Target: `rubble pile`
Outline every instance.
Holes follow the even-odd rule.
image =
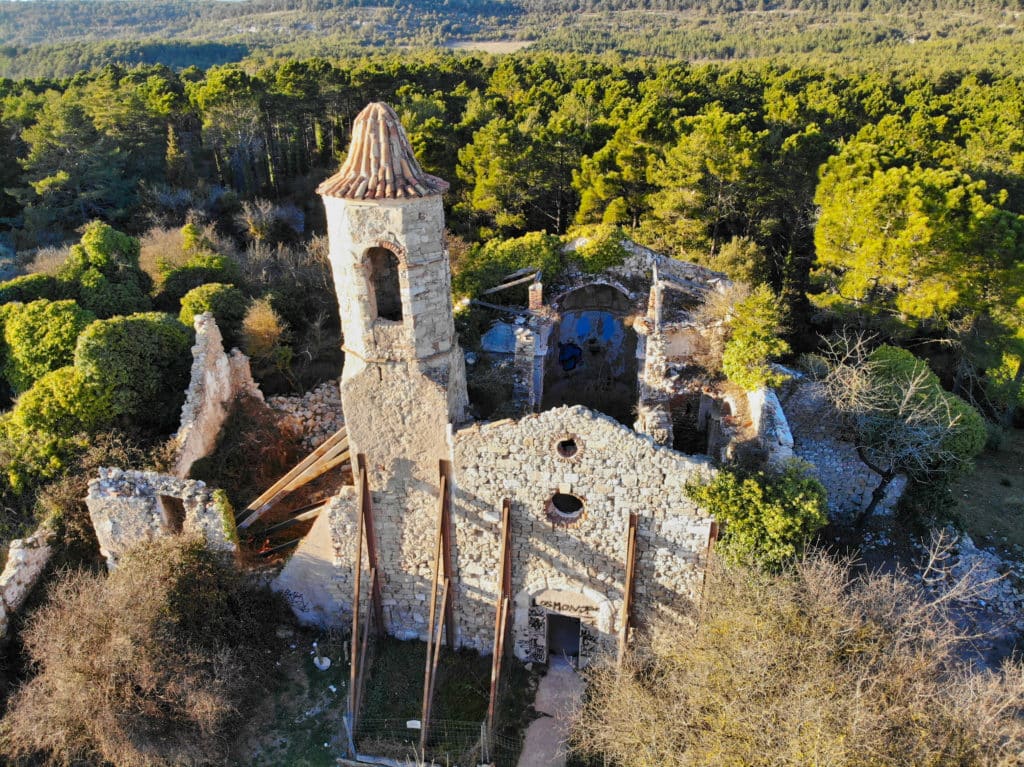
[[[335,380],[323,383],[301,396],[278,396],[266,398],[271,409],[280,414],[301,432],[303,440],[303,446],[312,450],[337,431],[344,425],[339,386]]]

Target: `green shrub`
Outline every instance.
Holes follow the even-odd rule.
[[[161,305],[169,308],[179,302],[190,290],[208,283],[236,284],[240,278],[239,267],[234,260],[226,256],[209,253],[199,253],[189,258],[185,265],[171,270],[167,274],[162,286],[160,297]]]
[[[460,270],[453,276],[453,291],[457,297],[474,297],[484,290],[499,284],[503,277],[520,269],[529,268],[541,270],[545,279],[549,281],[562,271],[563,266],[561,241],[558,237],[541,232],[531,232],[521,237],[505,240],[493,240],[483,245],[474,246],[466,256]]]
[[[687,484],[686,493],[724,526],[717,549],[725,560],[734,564],[755,564],[774,569],[798,555],[813,535],[827,523],[827,494],[820,482],[808,474],[806,465],[793,460],[778,474],[761,472],[750,473],[722,468],[708,484]]]
[[[75,345],[79,334],[96,318],[94,314],[81,308],[72,300],[54,301],[40,299],[27,304],[14,304],[6,313],[2,329],[6,352],[3,364],[3,374],[16,393],[25,391],[38,379],[47,373],[72,362]]]
[[[577,248],[572,255],[577,260],[583,271],[592,274],[596,274],[613,267],[622,265],[629,255],[621,243],[626,237],[621,227],[604,224],[599,226],[588,228],[575,234],[586,238],[586,241]]]
[[[81,371],[72,366],[66,366],[45,374],[18,398],[10,415],[12,428],[25,432],[44,432],[61,437],[69,437],[81,433],[93,433],[112,422],[113,413],[111,392],[88,380]]]
[[[57,300],[68,297],[65,293],[66,285],[50,275],[38,274],[21,275],[5,282],[0,283],[0,304],[15,302],[27,303],[39,299]]]
[[[223,336],[226,349],[238,345],[242,325],[249,302],[245,294],[232,285],[220,283],[209,283],[190,290],[182,299],[179,320],[187,326],[192,326],[195,316],[208,312],[212,313]]]
[[[67,260],[58,274],[58,278],[69,286],[67,292],[74,295],[82,306],[102,318],[142,311],[150,308],[148,293],[152,286],[151,278],[139,268],[139,241],[100,222],[93,222],[87,226],[80,243],[71,247]]]
[[[83,272],[77,283],[77,298],[79,303],[99,317],[104,319],[119,315],[130,314],[148,310],[151,306],[150,298],[137,281],[129,279],[123,282],[115,282],[94,267]]]
[[[167,431],[177,424],[191,365],[191,348],[194,333],[172,316],[160,313],[143,313],[93,322],[79,337],[74,356],[75,365],[88,381],[110,392],[113,414],[143,428]]]
[[[778,299],[766,285],[760,285],[752,291],[749,296],[736,304],[729,320],[730,337],[725,346],[722,359],[722,369],[729,380],[748,391],[779,385],[787,378],[772,368],[769,360],[789,351],[789,345],[778,336],[782,321],[782,309]]]

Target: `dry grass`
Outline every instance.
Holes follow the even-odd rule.
[[[63,265],[67,258],[69,249],[66,247],[52,246],[38,249],[32,255],[25,265],[23,270],[27,274],[39,274],[55,276]]]
[[[160,285],[169,270],[184,266],[189,256],[184,250],[182,233],[180,228],[172,228],[154,227],[144,234],[140,240],[140,268],[152,278],[154,285]]]
[[[952,605],[972,594],[966,583],[939,598],[927,598],[909,578],[871,574],[852,580],[850,566],[817,553],[799,564],[790,572],[776,576],[743,569],[714,569],[709,577],[703,611],[689,627],[659,625],[637,647],[622,672],[609,663],[589,673],[591,687],[574,733],[576,746],[586,753],[606,756],[606,763],[633,767],[823,765],[834,767],[913,766],[952,767],[1020,765],[1024,747],[1024,668],[1010,664],[998,673],[973,670],[959,665],[957,652],[965,638],[949,616]]]
[[[22,634],[27,653],[40,672],[14,696],[2,728],[2,749],[8,757],[50,764],[110,763],[119,767],[224,764],[233,738],[245,712],[269,686],[265,668],[279,648],[273,629],[281,610],[267,592],[255,591],[232,566],[223,563],[198,540],[179,537],[150,542],[132,552],[109,577],[80,573],[67,576],[51,591],[49,602],[37,611]]]

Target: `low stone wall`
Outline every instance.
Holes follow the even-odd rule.
[[[210,547],[234,555],[238,549],[233,510],[224,492],[207,487],[203,481],[186,480],[154,472],[126,471],[116,468],[102,468],[98,477],[90,482],[86,502],[102,553],[106,557],[109,570],[115,568],[123,553],[140,542],[170,535],[194,533],[202,536]]]
[[[252,377],[248,358],[235,348],[229,355],[224,352],[222,336],[211,313],[205,313],[195,317],[196,342],[192,349],[193,361],[190,381],[182,411],[179,429],[174,438],[177,445],[177,452],[174,464],[174,474],[181,478],[187,477],[194,462],[212,453],[223,425],[229,414],[231,404],[236,397],[245,394],[262,401],[264,396]]]
[[[793,451],[796,456],[814,465],[816,475],[827,491],[830,515],[841,518],[850,518],[869,504],[872,492],[881,479],[861,461],[854,444],[840,437],[841,418],[829,401],[821,384],[808,379],[800,379],[790,383],[781,401],[793,437]],[[897,477],[890,485],[881,504],[881,508],[892,508],[898,501],[907,485],[904,477]]]
[[[344,425],[344,420],[339,385],[337,381],[327,381],[301,396],[275,396],[266,398],[268,406],[295,426],[303,436],[303,445],[312,450],[337,431]]]
[[[0,577],[0,639],[7,635],[10,620],[21,608],[45,571],[53,552],[51,547],[52,531],[42,526],[28,537],[11,541],[5,566]]]

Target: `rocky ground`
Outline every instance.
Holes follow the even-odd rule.
[[[344,425],[339,385],[336,380],[323,383],[301,396],[277,396],[267,398],[267,404],[298,428],[303,436],[303,445],[312,450],[337,431]]]

